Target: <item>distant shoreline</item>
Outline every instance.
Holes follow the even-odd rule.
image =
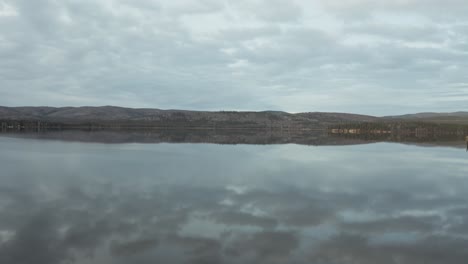
[[[46,137],[56,134],[60,137],[74,135],[73,131],[96,132],[101,136],[103,141],[141,140],[151,142],[207,142],[225,144],[254,144],[291,143],[311,145],[364,142],[412,142],[416,143],[445,141],[450,142],[462,141],[468,134],[468,112],[442,113],[424,113],[399,116],[379,117],[341,113],[310,112],[292,114],[278,111],[246,112],[225,111],[215,112],[179,110],[137,109],[107,106],[105,107],[66,107],[62,108],[44,107],[0,107],[0,132],[4,135],[14,133],[26,135],[30,132]]]
[[[0,106],[0,121],[3,129],[18,126],[40,128],[61,128],[65,127],[84,128],[145,128],[149,127],[158,128],[182,128],[205,129],[281,129],[297,130],[308,129],[327,129],[330,125],[372,122],[405,122],[416,122],[446,124],[468,125],[468,112],[438,113],[423,113],[395,116],[381,117],[344,113],[316,112],[297,113],[293,114],[279,111],[242,112],[230,111],[201,111],[179,110],[168,110],[141,108],[137,109],[112,106],[94,107],[6,107]]]

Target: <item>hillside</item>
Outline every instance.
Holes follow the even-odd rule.
[[[443,113],[429,112],[410,114],[395,116],[385,116],[380,119],[391,121],[399,120],[403,121],[407,121],[432,122],[446,124],[450,123],[451,124],[468,124],[468,112],[463,112],[459,112]]]
[[[259,112],[247,111],[242,112],[230,111],[218,111],[214,112],[208,111],[168,110],[141,108],[128,108],[112,106],[104,106],[100,107],[0,107],[0,119],[3,127],[35,127],[40,121],[42,127],[65,128],[76,127],[95,128],[145,128],[152,127],[177,128],[258,129],[262,128],[295,129],[319,129],[335,124],[373,122],[420,122],[446,124],[468,124],[468,112],[440,113],[421,113],[396,116],[387,116],[381,117],[344,113],[311,112],[294,114],[280,111],[263,111]]]
[[[146,109],[138,109],[109,106],[101,107],[63,107],[59,108],[49,107],[0,107],[0,120],[13,120],[53,122],[63,124],[80,124],[89,123],[110,126],[110,125],[127,126],[146,126],[181,127],[206,127],[229,128],[261,128],[268,127],[272,128],[276,127],[283,128],[300,128],[321,127],[330,124],[345,122],[350,122],[373,121],[376,117],[361,115],[338,113],[323,113],[317,112],[293,114],[277,111],[249,112],[221,111],[216,112],[200,111],[174,110]]]

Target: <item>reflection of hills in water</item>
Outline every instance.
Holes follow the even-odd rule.
[[[405,135],[385,134],[387,135],[364,134],[330,134],[330,137],[335,138],[340,138],[343,140],[360,140],[364,142],[373,143],[382,142],[399,143],[412,145],[425,146],[432,147],[430,146],[453,147],[459,148],[468,147],[467,143],[462,136],[458,136],[434,137],[430,136],[426,137],[418,137]]]
[[[35,132],[9,133],[3,133],[4,136],[23,138],[45,139],[54,140],[85,142],[108,143],[203,143],[226,144],[290,144],[288,143],[307,145],[339,145],[360,144],[369,143],[365,140],[334,137],[328,137],[326,130],[302,130],[288,131],[260,129],[250,130],[217,130],[195,129],[154,129],[150,130],[98,130],[94,131],[74,130],[54,130]]]
[[[371,123],[367,123],[341,124],[329,126],[328,131],[331,136],[352,139],[357,139],[373,141],[412,143],[420,145],[434,145],[460,147],[464,146],[466,141],[467,150],[468,148],[468,126],[456,124],[442,124],[415,122],[375,122]]]
[[[0,135],[9,137],[67,141],[82,142],[115,144],[122,143],[202,143],[225,144],[257,144],[261,145],[270,144],[328,145],[350,145],[365,144],[381,142],[395,142],[409,144],[414,144],[424,146],[443,146],[456,147],[460,148],[465,146],[464,137],[463,135],[449,133],[444,135],[403,133],[401,134],[395,133],[369,132],[346,129],[341,128],[341,131],[320,129],[312,130],[274,130],[264,129],[242,130],[221,130],[199,129],[161,129],[139,130],[64,130],[28,131],[9,133],[0,133]]]

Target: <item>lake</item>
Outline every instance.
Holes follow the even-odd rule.
[[[121,143],[117,144],[11,137],[0,137],[0,264],[48,264],[69,263],[84,264],[141,263],[243,263],[394,264],[467,263],[468,257],[468,155],[463,147],[437,146],[378,142],[370,144],[309,146],[292,144],[256,145],[223,145],[199,143]]]

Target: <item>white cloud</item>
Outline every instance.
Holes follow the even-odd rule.
[[[5,17],[13,16],[17,16],[18,14],[16,10],[13,6],[6,3],[4,3],[0,2],[0,17],[4,16]]]
[[[466,1],[406,0],[390,1],[348,0],[311,1],[261,0],[250,1],[184,0],[167,1],[91,0],[80,1],[72,0],[8,0],[0,2],[0,105],[102,105],[109,104],[137,107],[256,110],[275,109],[290,111],[343,111],[382,115],[409,112],[467,110],[460,99],[468,96],[466,89],[453,87],[453,83],[468,83],[468,19],[463,11],[468,11]]]

